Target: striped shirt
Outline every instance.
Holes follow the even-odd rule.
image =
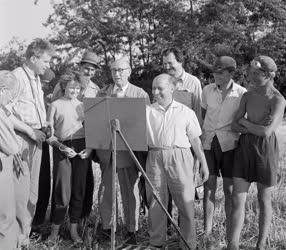
[[[198,78],[188,73],[183,70],[182,74],[181,75],[177,80],[176,85],[176,90],[182,91],[186,91],[190,93],[192,93],[192,108],[197,116],[198,119],[201,125],[202,118],[201,117],[201,101],[202,89],[200,81]]]

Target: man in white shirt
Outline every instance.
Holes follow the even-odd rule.
[[[212,69],[215,82],[204,87],[202,95],[202,114],[204,119],[202,141],[209,169],[210,175],[209,180],[205,183],[204,202],[204,227],[207,243],[211,249],[215,244],[215,240],[211,236],[213,225],[213,217],[215,205],[215,195],[217,184],[217,176],[223,176],[223,187],[225,198],[226,227],[227,233],[227,240],[230,228],[231,203],[232,187],[232,175],[234,151],[239,137],[239,133],[232,131],[231,127],[235,114],[238,109],[242,95],[246,92],[246,89],[235,83],[232,79],[233,74],[236,68],[236,62],[232,57],[226,56],[222,56],[217,59]]]
[[[162,55],[163,67],[167,73],[175,78],[175,90],[188,92],[192,94],[191,107],[194,111],[201,125],[202,118],[201,120],[201,106],[200,108],[202,88],[200,81],[197,77],[186,72],[183,67],[183,54],[179,49],[175,48],[168,48],[163,51]]]
[[[147,134],[149,150],[146,166],[146,172],[153,185],[156,189],[160,199],[165,206],[168,204],[169,190],[179,210],[180,222],[180,226],[182,233],[191,249],[196,249],[196,236],[194,214],[194,198],[195,188],[193,180],[193,166],[194,162],[190,147],[192,147],[201,164],[201,175],[204,182],[208,179],[208,168],[200,140],[201,130],[198,120],[194,112],[186,106],[173,100],[174,85],[172,76],[165,74],[161,74],[153,80],[152,92],[154,96],[155,101],[152,105],[147,107]],[[155,200],[149,187],[147,185],[147,198],[149,205],[149,225],[150,245],[157,247],[161,247],[164,243],[166,239],[167,223],[167,218],[159,205]],[[185,245],[181,241],[181,248],[185,250]]]
[[[29,243],[29,235],[38,197],[38,190],[39,174],[41,162],[42,148],[42,143],[46,138],[46,134],[42,131],[46,124],[46,113],[42,88],[39,76],[43,74],[50,65],[50,59],[54,52],[53,46],[47,41],[40,39],[35,39],[28,47],[26,51],[26,60],[23,66],[16,68],[13,72],[19,84],[16,89],[16,96],[13,100],[7,107],[13,115],[13,121],[20,145],[21,145],[20,154],[23,161],[23,168],[20,176],[15,176],[14,181],[16,197],[16,207],[17,221],[19,225],[20,233],[18,241],[19,245],[25,245]]]

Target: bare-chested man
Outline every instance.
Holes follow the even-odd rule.
[[[232,201],[233,207],[231,219],[231,229],[230,242],[228,246],[228,250],[234,250],[239,249],[239,238],[243,226],[244,218],[246,197],[251,183],[256,182],[257,186],[260,211],[259,220],[259,233],[256,250],[260,250],[265,249],[266,241],[271,221],[272,214],[271,195],[273,187],[276,183],[276,177],[278,165],[278,158],[279,154],[278,147],[278,143],[276,139],[275,132],[282,120],[285,107],[285,100],[278,90],[273,87],[275,74],[277,67],[273,59],[267,56],[258,56],[251,62],[249,70],[249,79],[252,84],[252,88],[244,94],[241,100],[240,106],[235,118],[233,125],[234,130],[243,133],[240,137],[238,146],[236,150],[234,159],[233,182],[233,192]],[[245,117],[247,113],[247,120]]]

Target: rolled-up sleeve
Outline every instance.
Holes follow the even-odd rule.
[[[202,133],[201,129],[200,124],[196,115],[192,110],[189,110],[188,115],[187,127],[186,128],[187,135],[189,139],[190,140],[195,139],[193,138],[199,137]]]
[[[203,109],[207,109],[207,85],[202,91],[201,108],[202,107]]]

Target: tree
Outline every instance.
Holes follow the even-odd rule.
[[[213,63],[216,56],[223,55],[231,55],[237,60],[239,67],[236,78],[241,82],[245,82],[244,75],[247,65],[254,56],[262,53],[273,57],[278,64],[279,72],[276,83],[279,88],[284,87],[285,71],[285,47],[284,43],[285,35],[285,22],[286,12],[284,0],[263,0],[259,1],[249,0],[217,0],[193,1],[159,0],[155,1],[147,0],[74,0],[54,5],[54,14],[49,17],[47,24],[57,30],[57,36],[52,40],[57,44],[68,44],[66,51],[74,48],[91,49],[101,56],[106,81],[109,81],[108,62],[120,53],[128,53],[134,73],[132,79],[136,82],[142,82],[142,77],[148,80],[147,86],[151,87],[148,75],[152,76],[160,71],[160,51],[167,46],[175,46],[183,50],[185,57],[185,68],[205,81],[211,76],[204,65]]]

